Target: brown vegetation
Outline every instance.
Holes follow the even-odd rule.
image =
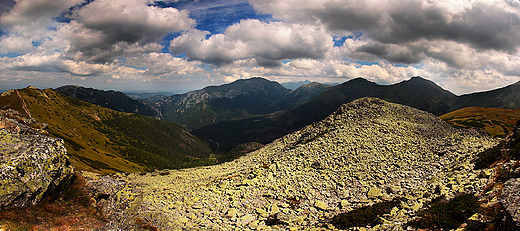
[[[84,188],[85,182],[84,178],[78,174],[76,174],[72,183],[57,199],[53,199],[52,196],[44,198],[40,203],[30,207],[6,210],[0,211],[0,225],[3,230],[90,230],[101,229],[105,224],[98,216],[96,209],[91,204],[91,198]]]
[[[493,136],[498,137],[505,137],[510,133],[515,125],[516,121],[520,120],[520,109],[510,110],[512,109],[496,108],[468,107],[445,114],[439,117],[454,127],[459,128],[467,128],[476,127],[488,132]]]

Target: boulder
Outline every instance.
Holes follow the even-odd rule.
[[[520,198],[520,178],[514,178],[507,181],[506,182],[503,189],[500,202],[506,211],[506,220],[504,226],[509,228],[506,230],[520,230],[520,202],[519,204]]]
[[[0,110],[0,209],[21,207],[33,205],[42,199],[43,197],[59,195],[63,188],[69,184],[74,172],[74,167],[68,158],[66,149],[62,140],[53,138],[46,135],[42,125],[35,122],[34,118],[25,118],[20,116],[21,114],[12,110],[6,111]]]

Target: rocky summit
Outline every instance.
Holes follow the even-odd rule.
[[[324,120],[310,125],[297,132],[287,135],[260,149],[233,161],[214,166],[177,170],[166,170],[149,173],[118,174],[100,178],[87,174],[92,192],[96,197],[96,203],[109,223],[108,228],[119,229],[158,229],[162,230],[201,229],[227,230],[260,229],[289,230],[335,228],[330,220],[335,216],[361,207],[399,198],[400,202],[386,214],[380,217],[381,223],[367,228],[375,230],[399,229],[416,216],[418,211],[430,201],[441,196],[451,198],[463,192],[476,194],[482,192],[488,178],[481,178],[481,171],[473,170],[472,161],[477,153],[497,144],[498,140],[475,130],[456,130],[432,114],[406,106],[391,103],[375,98],[363,98],[341,106],[338,110]]]
[[[0,209],[21,207],[33,205],[47,195],[51,196],[56,195],[67,185],[74,173],[74,168],[67,156],[66,150],[62,140],[49,137],[43,129],[46,125],[38,122],[31,117],[25,117],[20,113],[11,109],[9,110],[0,110]]]

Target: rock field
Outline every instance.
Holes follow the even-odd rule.
[[[165,170],[148,173],[118,174],[101,178],[93,174],[85,173],[98,207],[109,224],[108,229],[144,229],[175,230],[183,229],[236,230],[252,229],[269,230],[334,229],[330,221],[334,215],[368,205],[401,197],[405,199],[388,214],[383,216],[383,224],[366,228],[374,230],[399,230],[430,200],[441,195],[451,198],[461,192],[480,193],[488,182],[489,170],[473,170],[472,161],[476,153],[497,144],[498,140],[475,130],[457,130],[431,114],[423,111],[373,98],[363,98],[344,105],[327,118],[277,140],[261,149],[233,161],[214,166],[177,170]]]

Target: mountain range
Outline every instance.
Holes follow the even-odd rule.
[[[193,131],[194,134],[213,140],[222,144],[229,144],[253,141],[267,143],[277,138],[324,118],[329,115],[341,105],[363,97],[375,97],[427,111],[438,116],[462,108],[471,106],[490,107],[501,107],[511,109],[520,108],[520,84],[518,83],[491,91],[458,96],[440,87],[433,82],[420,77],[414,77],[409,80],[391,85],[379,85],[362,78],[357,78],[336,86],[330,87],[303,103],[288,108],[277,115],[252,118],[234,121],[226,121],[202,127]],[[239,135],[229,131],[242,131]]]
[[[362,78],[356,78],[339,85],[331,86],[314,82],[303,85],[294,90],[290,90],[276,82],[257,77],[249,79],[242,79],[231,83],[218,86],[212,86],[182,94],[167,96],[150,97],[147,104],[145,99],[139,101],[126,97],[121,93],[114,97],[115,93],[71,86],[57,88],[75,98],[107,107],[111,105],[114,110],[131,112],[159,118],[186,126],[195,134],[208,140],[216,142],[221,147],[228,146],[233,147],[240,143],[253,142],[266,143],[326,117],[341,105],[363,97],[375,97],[427,111],[438,116],[466,107],[489,107],[515,109],[520,107],[520,82],[495,90],[458,96],[442,88],[431,81],[420,77],[413,77],[409,80],[390,85],[380,85]],[[66,92],[79,92],[74,94]]]
[[[111,109],[117,111],[123,112],[134,113],[151,117],[156,118],[161,118],[161,113],[152,106],[146,103],[133,99],[129,97],[124,93],[112,90],[106,91],[91,88],[87,88],[79,86],[71,85],[67,85],[54,89],[73,98],[79,99],[86,102],[94,104]]]

